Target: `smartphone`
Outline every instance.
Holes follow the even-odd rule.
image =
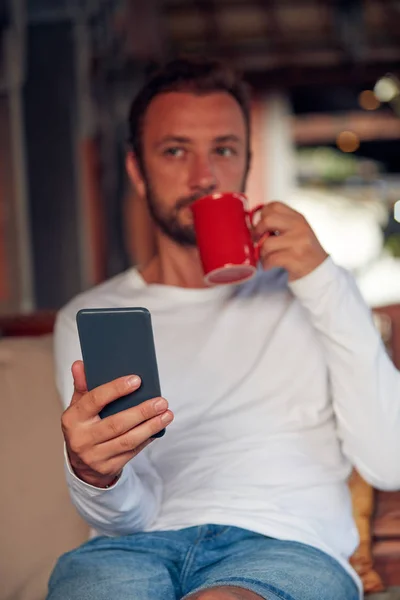
[[[131,375],[136,375],[140,376],[142,383],[139,389],[108,404],[98,415],[103,418],[140,404],[146,400],[161,396],[161,392],[152,325],[150,312],[146,308],[138,307],[126,308],[89,308],[78,311],[76,318],[87,384],[89,390],[111,381],[122,376]],[[166,433],[164,429],[153,437],[160,437]]]

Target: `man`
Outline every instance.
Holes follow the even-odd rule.
[[[242,83],[215,63],[173,61],[149,81],[133,103],[130,115],[131,149],[127,157],[127,170],[138,192],[147,199],[157,233],[158,255],[140,270],[132,269],[77,297],[59,314],[56,330],[58,381],[66,406],[62,421],[66,450],[66,476],[74,504],[99,535],[59,560],[49,584],[49,599],[220,600],[281,600],[355,600],[360,594],[360,583],[347,561],[358,543],[346,480],[354,464],[366,479],[381,489],[400,487],[400,376],[386,354],[369,312],[349,275],[331,261],[303,217],[279,201],[266,205],[253,234],[259,240],[267,230],[280,233],[264,240],[261,256],[262,268],[254,279],[239,285],[205,288],[189,206],[194,200],[213,191],[244,191],[249,164],[249,109]],[[98,414],[104,405],[141,385],[134,374],[87,392],[74,318],[81,307],[146,306],[152,313],[162,389],[169,402],[158,398],[101,421]],[[149,438],[167,425],[166,436],[149,443]],[[73,393],[69,370],[72,363]]]

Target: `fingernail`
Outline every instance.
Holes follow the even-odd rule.
[[[137,387],[140,385],[141,381],[139,377],[135,375],[128,378],[127,382],[130,387]]]
[[[165,424],[166,424],[172,421],[173,419],[173,415],[170,411],[166,411],[161,417],[161,421]]]
[[[157,412],[161,412],[167,409],[168,405],[168,403],[163,397],[155,402],[154,407]]]

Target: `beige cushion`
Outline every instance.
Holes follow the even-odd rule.
[[[11,338],[0,340],[0,469],[1,483],[0,504],[1,526],[0,561],[0,600],[41,600],[45,597],[48,577],[58,556],[83,542],[88,537],[88,528],[77,514],[70,501],[64,478],[62,440],[60,426],[61,404],[55,388],[53,372],[52,336],[33,338]]]

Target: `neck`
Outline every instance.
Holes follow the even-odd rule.
[[[156,240],[158,252],[156,256],[145,266],[141,272],[142,276],[147,283],[154,283],[174,286],[186,288],[202,288],[206,287],[202,268],[198,251],[196,247],[181,246],[157,230]]]

